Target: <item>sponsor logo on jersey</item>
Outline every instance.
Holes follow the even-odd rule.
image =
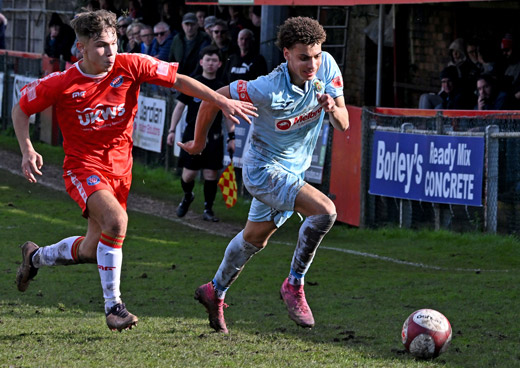
[[[331,83],[333,87],[338,88],[344,87],[343,86],[343,80],[341,75],[339,75],[333,79]]]
[[[86,179],[87,185],[92,186],[96,185],[100,183],[100,178],[96,175],[91,175]]]
[[[73,92],[72,97],[73,98],[81,98],[85,97],[86,91],[76,91],[78,92]]]
[[[308,111],[302,114],[295,117],[284,119],[279,119],[275,120],[275,127],[276,131],[282,131],[293,130],[298,129],[302,127],[318,120],[322,111],[322,106],[318,105],[314,110]]]
[[[89,124],[104,123],[107,121],[123,115],[125,112],[125,105],[121,104],[117,106],[104,106],[103,104],[99,104],[93,108],[87,108],[81,111],[80,110],[76,110],[79,122],[82,126],[88,126]]]
[[[124,80],[122,76],[118,76],[111,81],[110,86],[116,88],[122,85]]]

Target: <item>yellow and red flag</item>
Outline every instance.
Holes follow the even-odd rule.
[[[221,176],[218,182],[218,185],[222,192],[223,197],[227,208],[234,206],[237,200],[237,185],[234,167],[232,161],[224,171]]]

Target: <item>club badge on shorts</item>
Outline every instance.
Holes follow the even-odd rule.
[[[87,185],[92,186],[96,185],[100,183],[100,178],[96,175],[91,175],[86,179]]]

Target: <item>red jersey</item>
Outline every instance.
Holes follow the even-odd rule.
[[[27,85],[22,90],[22,96],[19,103],[22,110],[28,116],[41,111],[50,106],[55,104],[57,118],[63,137],[63,146],[65,154],[64,170],[80,168],[93,168],[114,177],[122,177],[130,174],[132,166],[132,140],[133,122],[138,106],[138,97],[141,83],[147,82],[171,88],[175,82],[178,64],[164,62],[143,54],[118,54],[115,59],[115,63],[111,71],[101,76],[94,76],[83,73],[79,67],[80,61],[66,71],[54,73]]]

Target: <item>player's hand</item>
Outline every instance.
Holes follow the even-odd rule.
[[[23,155],[21,168],[24,175],[27,180],[32,183],[36,183],[37,181],[34,174],[42,175],[41,169],[43,165],[43,159],[41,155],[33,150],[31,150],[24,154]]]
[[[192,140],[184,143],[181,142],[177,142],[177,145],[191,155],[194,155],[201,154],[205,147],[205,144],[203,145],[196,144],[196,142]]]
[[[167,141],[167,145],[172,146],[173,146],[175,139],[175,132],[168,132]]]
[[[229,153],[230,157],[232,157],[235,151],[236,146],[235,145],[235,139],[231,139],[227,144],[227,152]]]
[[[325,112],[330,112],[334,110],[336,106],[335,101],[329,94],[317,94],[318,103],[321,105]]]
[[[250,124],[251,124],[251,120],[248,117],[251,116],[257,117],[258,115],[256,112],[257,108],[253,104],[249,102],[229,99],[226,99],[220,107],[223,113],[226,118],[232,121],[236,124],[240,124],[238,117],[240,117]]]

